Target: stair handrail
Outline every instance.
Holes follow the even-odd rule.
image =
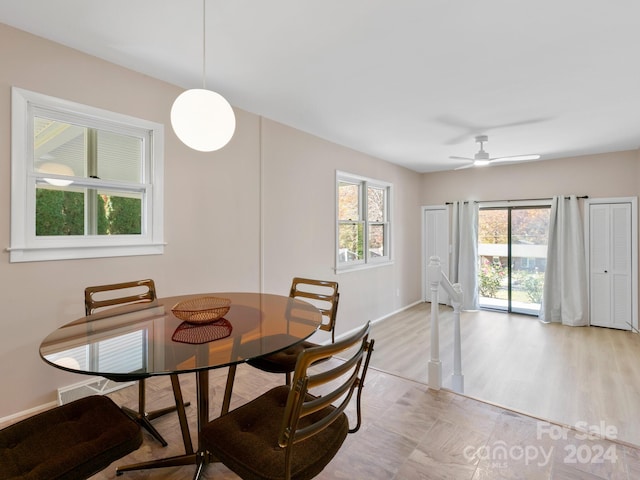
[[[452,382],[452,389],[461,394],[464,390],[464,377],[462,373],[461,349],[460,313],[463,300],[463,293],[460,283],[452,284],[442,270],[439,256],[431,256],[428,267],[428,273],[431,295],[431,348],[428,375],[428,388],[439,390],[442,386],[442,366],[439,356],[440,351],[439,344],[439,286],[441,285],[450,298],[453,309],[454,331],[454,352]]]

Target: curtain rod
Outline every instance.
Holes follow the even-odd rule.
[[[549,198],[535,198],[521,199],[499,200],[494,200],[472,201],[475,203],[487,203],[510,202],[523,202],[530,201],[553,200],[550,196]],[[576,199],[588,199],[589,197],[587,194],[582,196],[577,196]],[[445,205],[450,205],[455,202],[446,202]],[[564,196],[564,199],[569,199],[569,196]],[[465,201],[461,203],[469,203],[469,201]]]

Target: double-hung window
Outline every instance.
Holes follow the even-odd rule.
[[[19,89],[12,88],[12,203],[10,261],[15,262],[134,255],[163,253],[163,125]]]
[[[337,192],[337,223],[336,260],[337,270],[343,270],[375,264],[387,263],[391,262],[391,233],[390,202],[392,187],[390,183],[366,178],[338,171],[336,176]]]

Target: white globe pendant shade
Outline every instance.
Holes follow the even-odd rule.
[[[235,116],[232,108],[225,98],[213,91],[205,89],[191,89],[185,91],[176,98],[171,109],[171,121],[174,132],[183,143],[192,149],[205,152],[215,151],[225,146],[233,136],[235,129]]]
[[[47,162],[42,164],[38,167],[38,171],[42,173],[46,173],[51,174],[69,176],[74,176],[74,171],[67,165],[62,164],[53,162]],[[44,178],[45,181],[50,184],[56,186],[67,186],[73,183],[73,181],[69,180],[49,178]]]

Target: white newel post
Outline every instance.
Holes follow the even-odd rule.
[[[430,333],[431,337],[430,358],[428,372],[428,387],[432,389],[439,390],[442,385],[442,365],[439,359],[439,320],[438,316],[439,312],[438,295],[439,286],[441,279],[441,269],[440,258],[436,256],[431,256],[428,267],[428,274],[431,296],[431,320]]]
[[[461,348],[460,314],[462,302],[462,289],[460,284],[456,282],[453,286],[457,299],[452,297],[453,314],[454,324],[454,362],[452,378],[452,387],[455,392],[460,393],[464,393],[464,377],[462,373]]]

